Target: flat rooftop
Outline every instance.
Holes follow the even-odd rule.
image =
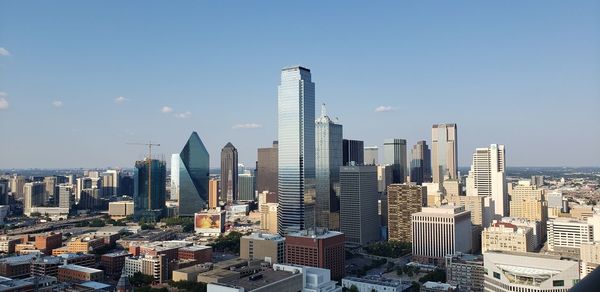
[[[309,230],[305,230],[294,232],[288,233],[288,236],[299,237],[304,237],[320,239],[330,238],[336,236],[343,235],[343,233],[335,231],[327,230],[315,230],[311,229]]]
[[[213,248],[209,246],[197,245],[191,245],[193,246],[188,246],[180,248],[180,250],[191,251],[197,251],[202,250],[211,249]]]
[[[254,280],[250,280],[250,276],[241,278],[237,280],[224,283],[227,285],[244,288],[245,291],[251,291],[282,280],[295,276],[302,277],[300,273],[296,274],[286,271],[282,271],[268,270],[252,275],[253,276],[262,275],[262,278]]]
[[[249,235],[243,236],[243,238],[258,240],[285,240],[285,238],[278,234],[264,233],[259,232],[255,232]]]
[[[65,265],[59,266],[59,268],[74,270],[76,270],[88,273],[92,273],[103,272],[103,271],[98,269],[86,267],[78,265],[70,264]]]

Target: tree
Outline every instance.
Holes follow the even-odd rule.
[[[440,269],[435,269],[435,270],[420,278],[419,279],[419,283],[424,283],[428,281],[437,282],[446,282],[446,274],[444,270]]]
[[[207,285],[204,283],[192,281],[178,281],[174,282],[170,282],[172,283],[170,285],[178,289],[183,291],[200,292],[206,292],[207,290]]]
[[[397,275],[400,276],[404,273],[403,272],[402,268],[398,267],[396,270]]]
[[[89,224],[90,227],[104,227],[106,225],[104,221],[100,219],[93,219]]]
[[[153,276],[147,275],[146,275],[140,272],[137,272],[133,274],[135,275],[129,277],[129,280],[131,284],[135,287],[141,287],[151,285],[154,280]]]
[[[353,292],[357,292],[359,291],[357,286],[353,285],[352,284],[349,290],[349,291]]]
[[[141,230],[150,230],[155,229],[155,226],[151,224],[143,223],[145,224],[141,224]]]

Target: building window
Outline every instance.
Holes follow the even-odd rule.
[[[501,279],[501,277],[499,273],[495,272],[493,272],[493,277],[497,279]]]
[[[556,287],[560,287],[564,286],[564,280],[553,280],[553,286]]]

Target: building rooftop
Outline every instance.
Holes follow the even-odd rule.
[[[285,271],[280,271],[268,270],[252,275],[253,276],[244,277],[234,281],[224,283],[225,285],[230,286],[244,288],[245,291],[251,291],[265,286],[300,274],[295,274],[291,272]]]
[[[132,254],[127,251],[119,251],[117,252],[108,253],[101,255],[104,257],[117,257],[131,255],[129,254]]]
[[[366,277],[362,278],[354,277],[344,277],[343,280],[347,280],[351,281],[367,283],[372,284],[389,287],[403,287],[402,281],[398,281],[386,278],[380,277],[375,277],[371,276],[373,277]],[[411,286],[409,285],[403,285],[406,286]]]
[[[37,257],[37,254],[25,254],[27,255],[23,255],[8,257],[0,259],[0,263],[15,264],[17,264],[29,262],[36,257]]]
[[[259,240],[266,240],[281,241],[285,240],[285,238],[278,234],[265,233],[259,232],[255,232],[249,235],[243,236],[243,238]]]
[[[317,239],[321,239],[330,238],[336,236],[343,235],[343,233],[335,231],[333,231],[323,228],[318,228],[314,229],[311,229],[294,232],[290,232],[287,236],[298,237],[307,237]]]
[[[466,211],[464,206],[446,205],[441,205],[443,206],[435,207],[423,207],[421,212],[419,212],[412,215],[416,214],[421,215],[454,215],[470,211]]]
[[[66,264],[68,265],[63,265],[58,267],[64,269],[76,270],[88,273],[92,273],[103,272],[103,271],[98,269],[86,267],[78,265],[72,264]]]
[[[180,250],[191,251],[197,251],[202,250],[211,249],[213,248],[209,246],[199,245],[191,245],[193,246],[188,246],[180,248]]]
[[[106,284],[102,283],[93,281],[89,281],[78,284],[81,286],[88,287],[96,290],[107,289],[111,288],[113,286]]]
[[[430,289],[434,289],[442,291],[447,291],[452,289],[456,289],[456,286],[451,285],[446,283],[428,281],[423,284],[424,287]]]

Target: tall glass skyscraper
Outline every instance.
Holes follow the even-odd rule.
[[[221,191],[221,196],[220,200],[226,202],[227,204],[231,204],[238,199],[238,153],[236,148],[229,142],[222,148],[221,155],[221,181],[220,185]]]
[[[136,217],[152,217],[155,219],[165,215],[166,187],[166,162],[159,160],[153,159],[151,160],[136,161],[134,171],[134,189],[135,213]],[[148,165],[150,162],[150,168]]]
[[[206,207],[208,200],[209,163],[209,154],[197,133],[193,132],[179,155],[180,160],[179,163],[179,212],[180,216],[190,216]]]
[[[408,175],[407,166],[407,157],[406,140],[402,139],[385,139],[384,142],[384,163],[387,164],[392,165],[392,183],[404,183],[407,175]]]
[[[282,69],[280,84],[278,90],[278,158],[278,232],[284,235],[290,232],[302,230],[305,226],[305,220],[310,222],[312,218],[305,218],[305,202],[310,204],[314,197],[315,155],[315,85],[311,80],[310,70],[299,66]]]
[[[316,186],[315,223],[317,227],[325,227],[336,230],[339,228],[339,222],[331,222],[334,221],[339,221],[339,216],[329,216],[333,213],[339,213],[339,174],[340,168],[343,164],[342,154],[343,126],[333,122],[326,113],[324,104],[321,111],[321,116],[316,120],[315,127],[315,132],[316,140],[315,144],[316,158],[315,164],[316,174]]]

